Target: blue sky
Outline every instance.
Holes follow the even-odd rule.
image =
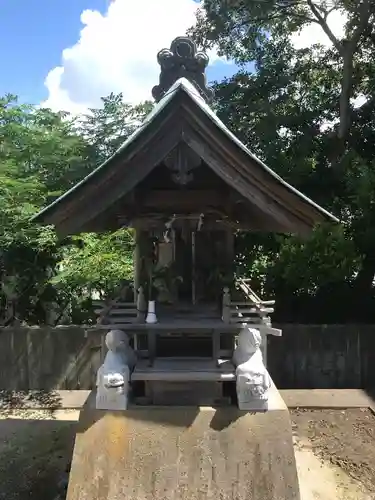
[[[104,12],[107,4],[106,0],[0,0],[0,57],[3,69],[0,81],[0,94],[2,95],[7,92],[18,94],[22,100],[30,102],[38,102],[47,97],[47,90],[44,86],[44,80],[50,69],[60,64],[62,49],[75,43],[81,27],[80,14],[84,9],[91,8]]]
[[[134,29],[133,39],[123,37],[119,23],[114,22],[115,17],[124,16],[124,31],[140,23],[141,9],[129,0],[58,0],[0,0],[0,57],[2,69],[0,81],[0,95],[10,92],[18,95],[23,102],[39,103],[45,101],[53,107],[69,107],[71,102],[78,106],[95,105],[99,97],[113,91],[122,91],[124,85],[126,97],[136,99],[143,96],[139,89],[142,76],[140,68],[151,65],[157,67],[155,57],[159,46],[147,48],[146,44],[139,56],[139,65],[130,50],[130,40],[134,40],[134,45],[145,40],[141,29]],[[193,0],[135,0],[147,7],[144,16],[150,16],[149,25],[152,26],[153,6],[150,2],[165,4],[166,9],[172,1],[183,9],[180,15],[178,8],[173,12],[177,25],[184,26],[182,17],[186,17]],[[236,69],[233,65],[218,60],[208,70],[208,80],[218,79],[233,74]],[[141,84],[150,89],[155,82],[155,72],[151,76],[148,66]],[[59,81],[47,88],[44,81],[50,73],[54,75],[53,81]],[[75,47],[70,58],[63,58],[63,51],[70,47]],[[81,46],[77,46],[84,25],[88,26]],[[88,10],[92,12],[86,15],[86,21],[82,24],[81,13]],[[110,55],[118,62],[109,63]],[[138,73],[133,82],[131,74]],[[111,4],[115,4],[110,13],[109,8]],[[132,92],[131,87],[140,91]],[[118,46],[124,43],[123,50]],[[121,72],[115,65],[121,66]],[[105,46],[102,52],[103,40]]]

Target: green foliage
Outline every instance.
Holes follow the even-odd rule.
[[[123,230],[111,235],[86,235],[59,243],[51,227],[41,227],[31,222],[31,217],[48,203],[71,187],[95,168],[105,155],[113,152],[132,131],[136,120],[141,118],[148,105],[143,105],[133,108],[122,103],[122,96],[111,95],[104,100],[104,110],[91,110],[91,115],[78,122],[67,114],[18,104],[16,96],[8,95],[0,100],[0,268],[2,287],[0,299],[4,321],[6,302],[15,298],[17,303],[16,315],[18,319],[33,323],[45,322],[53,302],[59,320],[68,311],[70,319],[83,320],[92,317],[88,303],[91,289],[106,294],[115,287],[121,279],[130,279],[132,274],[132,236],[130,232]]]
[[[375,39],[373,27],[375,19],[374,3],[366,0],[359,2],[318,2],[311,0],[255,2],[251,0],[228,2],[224,0],[205,0],[199,13],[197,25],[190,31],[200,46],[218,46],[221,54],[236,60],[242,67],[234,77],[215,84],[217,112],[226,124],[262,159],[286,180],[327,209],[335,213],[344,223],[344,229],[318,228],[309,240],[302,241],[295,237],[252,234],[237,236],[237,269],[240,274],[252,277],[258,290],[277,296],[276,318],[291,321],[314,321],[318,312],[322,321],[374,320],[375,230],[374,148],[375,140]],[[331,47],[319,45],[298,49],[292,44],[292,37],[311,22],[331,39]],[[347,18],[344,37],[340,39],[330,29],[329,13],[340,10]],[[352,98],[362,96],[363,104],[354,105]]]
[[[280,250],[274,262],[268,269],[268,276],[273,283],[276,291],[286,284],[294,293],[315,295],[318,290],[336,283],[349,282],[354,278],[361,260],[357,253],[353,242],[347,236],[343,227],[321,226],[316,228],[311,237],[305,241],[298,237],[280,238]]]
[[[111,93],[108,97],[102,98],[102,107],[97,109],[90,109],[88,114],[84,116],[79,120],[78,129],[81,133],[95,150],[95,160],[98,165],[103,162],[114,153],[122,144],[136,129],[151,110],[153,106],[151,102],[147,101],[136,106],[124,103],[122,94],[115,94]]]
[[[254,234],[242,235],[237,238],[237,273],[252,277],[257,289],[277,296],[276,317],[291,321],[314,321],[319,311],[323,321],[368,320],[373,317],[375,261],[374,177],[375,111],[375,40],[374,33],[375,9],[373,3],[366,0],[360,2],[319,2],[311,0],[254,2],[250,0],[231,2],[219,0],[205,0],[197,18],[197,24],[191,31],[197,42],[203,47],[218,46],[221,54],[236,60],[243,67],[235,76],[215,85],[217,113],[251,149],[286,180],[327,209],[332,211],[345,223],[343,228],[318,227],[310,239],[303,241],[295,237]],[[292,36],[311,23],[331,40],[331,47],[315,45],[297,50],[292,43]],[[329,14],[335,11],[343,12],[347,19],[344,36],[341,40],[330,29]],[[365,104],[353,106],[352,98],[361,96]]]
[[[106,296],[118,287],[120,281],[131,281],[133,274],[133,262],[132,258],[133,244],[133,236],[131,231],[127,229],[122,229],[115,232],[100,235],[92,234],[72,238],[71,244],[64,249],[62,260],[58,264],[59,272],[52,278],[51,283],[64,290],[69,289],[77,292],[89,294],[93,291],[99,292],[101,296]]]

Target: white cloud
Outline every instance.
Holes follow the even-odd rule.
[[[296,49],[302,49],[310,46],[314,44],[320,44],[327,47],[331,46],[333,44],[320,25],[316,23],[312,23],[307,25],[299,32],[292,35],[291,39],[293,44]],[[338,40],[342,39],[345,33],[345,25],[347,20],[347,16],[343,11],[335,10],[328,15],[327,22],[328,26],[334,35]]]
[[[84,10],[81,15],[82,29],[77,35],[77,42],[63,51],[61,65],[50,70],[45,80],[45,85],[48,91],[48,98],[41,105],[57,110],[65,110],[77,114],[84,112],[89,108],[100,105],[100,97],[105,96],[112,92],[123,92],[125,102],[135,103],[151,98],[151,89],[158,82],[159,68],[156,59],[156,54],[161,48],[168,47],[175,37],[184,34],[195,21],[195,13],[200,4],[192,0],[110,0],[106,14],[93,10]],[[318,24],[312,23],[291,37],[295,48],[305,48],[317,42],[328,47],[332,43]],[[335,35],[341,40],[344,33],[345,15],[339,11],[333,11],[328,18],[328,24]],[[220,59],[214,50],[209,54],[211,63]]]
[[[61,110],[70,112],[77,115],[83,113],[87,110],[87,105],[80,103],[73,102],[69,95],[69,91],[61,88],[61,82],[64,72],[64,67],[60,66],[53,69],[49,72],[45,80],[45,84],[49,92],[49,98],[40,105],[43,107],[48,107],[56,111],[60,111]]]
[[[92,10],[85,10],[81,15],[82,28],[77,43],[63,51],[61,66],[53,68],[44,80],[49,94],[47,99],[42,105],[57,110],[64,110],[79,113],[90,107],[99,106],[101,96],[105,96],[112,92],[123,92],[125,101],[135,103],[151,98],[151,88],[158,83],[159,67],[156,60],[157,51],[170,45],[171,41],[177,36],[185,34],[187,29],[194,24],[196,11],[199,5],[193,0],[112,0],[105,14]],[[211,62],[218,59],[215,53],[211,53]]]

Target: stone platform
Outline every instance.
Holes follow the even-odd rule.
[[[282,389],[278,391],[288,408],[344,409],[351,408],[369,408],[375,415],[375,391],[366,391],[361,389]],[[9,409],[11,401],[11,407],[20,410],[50,409],[59,410],[76,410],[80,411],[87,403],[88,399],[93,392],[89,390],[57,390],[52,392],[44,391],[0,391],[0,412],[5,409]]]
[[[299,488],[292,441],[292,430],[288,411],[285,406],[265,413],[252,414],[240,411],[234,407],[217,408],[203,407],[139,407],[112,413],[91,409],[88,403],[81,412],[74,450],[67,500],[115,500],[119,499],[136,500],[201,500],[205,499],[236,500],[299,500]]]

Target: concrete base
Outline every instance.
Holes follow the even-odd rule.
[[[260,399],[256,400],[243,402],[239,401],[238,404],[239,409],[243,411],[252,411],[259,412],[268,411],[269,409],[269,404],[268,400],[261,400]]]
[[[287,407],[279,392],[273,382],[271,382],[271,386],[268,392],[268,400],[259,400],[261,399],[251,401],[243,402],[239,400],[238,405],[240,410],[254,412],[258,411],[260,412],[264,411],[281,410],[287,410]]]
[[[127,409],[128,405],[128,399],[127,394],[124,394],[120,391],[114,388],[107,390],[98,387],[96,397],[96,409],[101,410],[105,410],[122,411]]]
[[[199,500],[219,498],[223,500],[299,500],[299,489],[292,440],[292,431],[288,411],[284,408],[263,413],[250,414],[233,407],[220,408],[198,407],[155,407],[132,408],[122,412],[105,412],[86,408],[82,411],[74,451],[67,500],[163,500]]]

